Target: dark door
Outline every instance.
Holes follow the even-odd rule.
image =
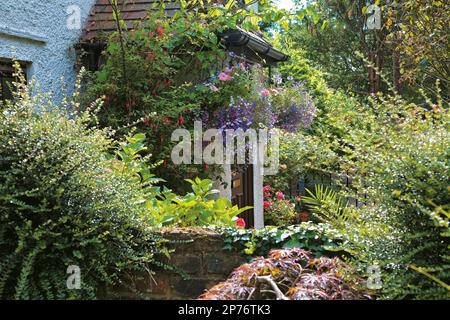
[[[242,169],[232,174],[232,181],[231,185],[232,195],[232,201],[233,205],[238,205],[238,207],[252,206],[254,205],[253,190],[253,165],[249,165]],[[253,209],[250,209],[241,214],[240,217],[244,219],[248,228],[254,227],[254,218]]]

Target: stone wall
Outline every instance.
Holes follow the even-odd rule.
[[[205,290],[226,279],[235,268],[246,262],[245,257],[238,252],[223,250],[224,245],[222,236],[213,232],[198,228],[199,229],[169,229],[162,232],[164,238],[178,242],[169,244],[169,248],[176,250],[170,256],[170,260],[164,259],[168,264],[183,271],[188,278],[184,279],[178,272],[161,269],[155,270],[156,274],[152,277],[147,274],[138,274],[128,275],[124,281],[127,285],[108,290],[108,298],[131,299],[195,299]]]

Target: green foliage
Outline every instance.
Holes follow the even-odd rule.
[[[354,179],[351,188],[347,188],[343,185],[340,192],[344,197],[363,198],[366,203],[364,207],[351,210],[349,214],[338,207],[338,194],[326,192],[324,196],[305,199],[312,205],[315,212],[325,218],[328,223],[347,235],[352,250],[363,266],[379,263],[383,268],[383,296],[387,298],[440,298],[449,297],[446,289],[409,268],[410,265],[429,271],[433,276],[447,283],[449,278],[448,249],[448,238],[443,238],[435,220],[429,218],[437,216],[435,207],[448,210],[450,195],[448,188],[449,152],[448,111],[442,101],[431,103],[429,111],[406,101],[396,95],[388,96],[380,94],[372,99],[370,105],[362,105],[349,117],[344,111],[339,117],[333,117],[333,125],[329,132],[325,131],[320,135],[322,143],[319,147],[337,154],[334,172],[339,175],[349,175]]]
[[[220,228],[216,229],[225,236],[225,249],[230,250],[238,250],[250,256],[265,256],[272,248],[302,248],[310,251],[316,256],[321,256],[338,252],[343,253],[346,249],[347,240],[343,234],[336,231],[325,224],[308,222],[297,225],[293,225],[282,227],[267,227],[259,230],[226,228]]]
[[[300,177],[311,177],[325,171],[331,171],[336,163],[335,159],[338,155],[331,150],[318,147],[321,143],[321,139],[316,136],[307,134],[303,132],[284,132],[280,131],[279,156],[280,169],[276,175],[265,177],[265,182],[278,190],[283,190],[288,194],[295,195],[295,191]],[[315,120],[320,122],[320,119]]]
[[[400,52],[403,58],[401,62],[401,68],[402,78],[416,84],[424,87],[432,92],[435,81],[439,80],[448,91],[444,92],[447,101],[449,97],[448,92],[450,77],[450,71],[448,67],[449,55],[448,45],[449,41],[448,27],[450,20],[448,13],[450,10],[450,4],[446,1],[406,0],[402,5],[400,13],[403,13],[403,17],[399,32],[394,35],[399,38],[396,49]]]
[[[109,130],[90,127],[92,116],[90,112],[77,112],[77,92],[73,99],[65,99],[61,106],[52,105],[50,98],[39,94],[31,96],[32,89],[25,86],[23,75],[17,74],[21,81],[18,85],[14,102],[8,101],[1,105],[0,124],[0,227],[0,297],[20,299],[52,299],[95,298],[99,296],[104,285],[111,285],[120,281],[120,275],[127,270],[148,270],[154,260],[153,254],[161,250],[159,244],[161,240],[152,234],[151,226],[144,223],[141,217],[147,212],[144,205],[147,195],[142,183],[137,181],[134,170],[114,170],[118,165],[131,168],[134,162],[123,154],[121,159],[108,159],[107,154],[116,147]],[[70,290],[66,287],[67,267],[75,264],[81,268],[81,290]]]
[[[150,172],[159,164],[148,165],[149,159],[151,155],[143,156],[141,154],[147,150],[145,140],[146,142],[146,137],[144,133],[138,134],[126,137],[126,141],[120,142],[118,148],[110,158],[113,163],[113,168],[119,172],[134,176],[137,184],[142,184],[142,188],[150,187],[153,185],[164,181],[164,180],[156,177]],[[158,186],[150,188],[153,192],[157,192]]]
[[[331,90],[323,79],[323,75],[309,64],[304,54],[291,43],[287,43],[290,47],[292,61],[281,67],[282,75],[305,81],[319,110],[319,115],[310,130],[280,137],[280,178],[275,177],[271,183],[287,186],[294,183],[298,177],[322,172],[340,177],[348,177],[353,181],[349,189],[337,179],[339,193],[336,198],[353,198],[365,203],[363,207],[351,210],[350,218],[342,218],[334,200],[324,206],[316,201],[314,208],[319,215],[328,217],[327,222],[345,234],[349,241],[347,247],[363,269],[377,262],[383,269],[383,283],[382,296],[386,298],[448,298],[448,293],[445,288],[435,281],[409,268],[413,266],[444,283],[449,283],[448,237],[441,237],[442,231],[436,223],[435,217],[449,206],[448,174],[449,164],[448,104],[442,99],[439,84],[432,90],[436,93],[431,99],[418,90],[413,94],[423,96],[419,101],[426,101],[421,105],[415,104],[398,95],[397,91],[384,74],[380,74],[391,94],[377,94],[368,98],[368,103],[361,103],[339,91]]]
[[[329,187],[325,187],[322,185],[316,185],[314,193],[307,189],[306,190],[309,196],[303,196],[302,200],[307,206],[314,213],[317,218],[323,222],[328,223],[342,227],[350,220],[356,220],[357,216],[357,212],[346,203],[338,194],[338,193]]]
[[[363,93],[369,91],[369,86],[366,68],[361,59],[353,53],[357,50],[363,52],[371,50],[375,45],[374,32],[363,27],[366,21],[367,15],[362,12],[365,2],[361,1],[335,1],[322,0],[318,1],[306,1],[303,8],[298,8],[296,14],[292,17],[294,21],[286,37],[291,40],[295,47],[304,50],[304,55],[310,62],[311,66],[319,69],[324,73],[324,77],[332,88],[341,88],[349,92]]]
[[[206,226],[210,225],[225,226],[234,226],[239,214],[251,208],[250,207],[238,208],[237,206],[233,206],[230,200],[226,198],[220,197],[216,199],[211,199],[211,196],[219,192],[213,189],[213,182],[208,179],[203,179],[197,178],[193,180],[186,179],[191,185],[192,191],[183,196],[178,196],[166,189],[162,192],[160,197],[150,200],[147,204],[151,212],[155,212],[160,218],[158,222],[164,225],[170,225],[186,227],[191,226]],[[151,213],[151,217],[156,216]]]
[[[418,100],[422,99],[417,89],[422,88],[434,92],[434,82],[439,79],[444,87],[448,88],[449,74],[448,62],[449,56],[448,43],[449,3],[444,1],[410,0],[400,2],[381,0],[369,2],[344,0],[340,1],[325,0],[313,1],[303,1],[292,17],[291,27],[282,37],[295,49],[304,50],[305,57],[311,62],[311,66],[321,70],[331,87],[344,90],[365,99],[367,94],[381,91],[387,93],[389,88],[382,80],[378,72],[381,71],[389,76],[396,89],[404,95]],[[367,27],[368,19],[375,16],[374,11],[369,11],[369,5],[377,5],[380,16],[380,28],[371,29]],[[374,67],[368,65],[354,52],[360,52]],[[448,90],[444,94],[444,99],[448,100]]]

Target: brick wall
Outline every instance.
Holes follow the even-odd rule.
[[[129,274],[125,276],[123,281],[125,285],[108,290],[107,297],[125,299],[195,299],[205,290],[226,279],[233,269],[246,262],[245,258],[238,252],[223,250],[224,243],[222,237],[214,232],[199,228],[194,229],[167,229],[162,232],[164,238],[181,242],[168,245],[175,250],[165,262],[185,272],[188,278],[184,280],[179,273],[162,269],[154,270],[156,274],[152,277],[148,274]]]

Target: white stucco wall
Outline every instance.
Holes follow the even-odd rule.
[[[74,66],[76,59],[76,54],[73,46],[77,43],[86,19],[95,0],[0,0],[0,58],[16,58],[20,60],[30,62],[30,66],[27,71],[28,77],[34,76],[44,91],[53,91],[56,98],[61,96],[61,78],[63,77],[67,85],[69,92],[73,89],[76,73]],[[75,5],[79,7],[81,29],[71,29],[66,26],[69,15],[67,11],[70,5]]]

